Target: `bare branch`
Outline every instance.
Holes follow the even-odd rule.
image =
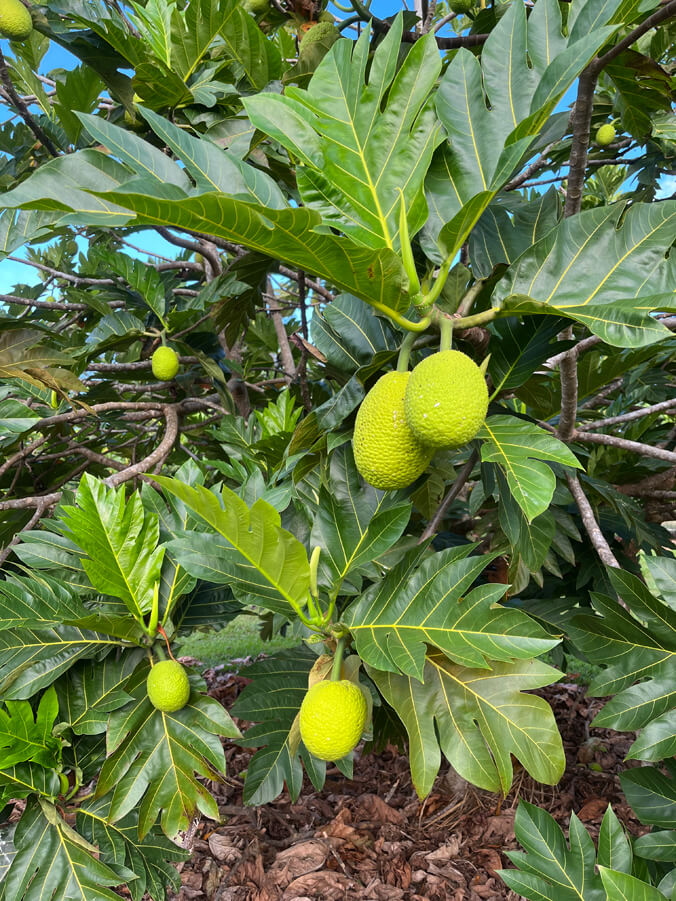
[[[268,306],[278,340],[280,351],[280,358],[283,369],[289,382],[295,378],[296,373],[296,369],[288,335],[282,318],[278,301],[271,296],[268,302]]]
[[[418,542],[418,545],[424,543],[432,537],[437,531],[448,509],[452,503],[457,497],[464,486],[479,458],[478,452],[474,449],[467,461],[458,473],[455,482],[439,506],[426,528]]]
[[[644,478],[637,482],[618,486],[617,490],[621,493],[629,495],[640,495],[648,491],[659,489],[664,489],[673,485],[676,480],[676,465],[659,473],[654,473]]]
[[[675,398],[646,407],[641,408],[625,414],[598,420],[584,424],[577,429],[577,433],[593,429],[623,423],[635,420],[651,414],[665,411],[670,409],[676,407],[676,398]]]
[[[0,294],[0,302],[11,304],[15,304],[27,307],[35,307],[47,310],[72,311],[82,311],[91,310],[92,308],[86,304],[57,301],[37,300],[11,295]],[[124,306],[126,301],[111,301],[107,303],[111,309]]]
[[[553,142],[548,144],[539,156],[520,174],[507,183],[503,190],[508,191],[514,190],[522,185],[538,171],[548,166],[548,156],[551,150],[556,146],[557,142]]]
[[[161,442],[149,455],[142,460],[108,477],[104,482],[110,487],[116,487],[138,475],[143,475],[155,467],[161,467],[172,449],[177,439],[179,426],[178,415],[175,407],[169,405],[163,408],[166,424],[165,433]]]
[[[604,564],[616,568],[621,568],[599,526],[589,500],[584,492],[577,476],[573,474],[567,474],[566,477],[570,491],[578,507],[586,531],[599,557]]]
[[[10,555],[14,546],[20,542],[22,532],[31,530],[38,522],[47,508],[44,504],[38,504],[33,515],[29,520],[13,537],[6,547],[0,551],[0,565],[1,567]]]
[[[641,456],[659,459],[669,463],[676,463],[676,453],[657,447],[614,436],[597,433],[575,431],[573,435],[573,441],[608,446],[636,453]]]

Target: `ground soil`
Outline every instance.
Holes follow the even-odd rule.
[[[172,901],[320,901],[472,901],[519,898],[504,886],[495,871],[511,865],[504,852],[517,847],[512,826],[519,798],[546,808],[566,831],[573,810],[596,839],[602,816],[609,802],[631,834],[645,832],[624,801],[618,777],[633,736],[588,728],[602,701],[585,698],[584,687],[560,683],[540,692],[552,704],[563,736],[567,759],[566,773],[557,787],[540,786],[517,767],[513,789],[505,800],[467,785],[444,765],[429,797],[421,803],[412,787],[407,756],[391,747],[379,754],[363,754],[355,760],[354,780],[346,780],[335,768],[329,769],[324,789],[318,793],[306,779],[300,798],[293,804],[286,791],[274,802],[260,809],[242,806],[242,780],[237,776],[245,770],[252,752],[227,743],[228,779],[225,785],[212,784],[224,822],[201,821],[193,835],[193,857],[181,867],[181,893],[169,895]],[[216,668],[205,673],[211,694],[229,708],[246,679]]]

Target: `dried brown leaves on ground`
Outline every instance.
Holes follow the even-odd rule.
[[[479,901],[483,899],[516,899],[494,872],[510,865],[503,852],[517,847],[512,826],[519,797],[546,808],[566,830],[571,809],[575,811],[595,838],[606,806],[610,801],[620,819],[635,834],[642,830],[623,798],[618,779],[632,736],[588,728],[602,702],[584,698],[584,690],[572,684],[558,684],[543,692],[554,708],[564,739],[568,764],[564,779],[554,788],[535,784],[522,769],[517,772],[512,792],[505,800],[473,788],[444,767],[429,797],[421,803],[412,787],[406,755],[390,747],[380,755],[364,754],[356,763],[354,781],[346,780],[335,768],[329,769],[324,790],[318,793],[307,780],[300,798],[294,805],[285,792],[273,803],[261,808],[242,807],[239,774],[246,768],[252,752],[228,745],[228,782],[224,785],[211,784],[219,800],[223,824],[202,820],[195,836],[193,858],[182,867],[182,888],[175,901],[344,901]],[[206,674],[213,695],[230,707],[246,679],[213,669]]]

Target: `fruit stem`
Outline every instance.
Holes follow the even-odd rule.
[[[330,679],[332,681],[340,681],[341,670],[344,650],[346,641],[346,636],[344,635],[339,638],[334,656],[332,669]]]
[[[446,351],[452,349],[452,341],[454,321],[448,317],[443,317],[440,321],[440,351]]]
[[[458,318],[454,320],[454,326],[456,329],[461,328],[468,328],[481,325],[492,321],[500,315],[510,315],[502,313],[495,307],[490,309],[470,316]]]
[[[170,644],[164,628],[160,625],[157,630],[164,638],[167,646],[167,650],[169,655],[171,659],[175,661],[175,658],[171,650]]]
[[[159,609],[159,581],[157,581],[154,586],[153,603],[149,622],[147,632],[150,637],[153,637],[156,633],[158,629]]]
[[[420,284],[416,269],[409,235],[405,201],[403,192],[399,187],[400,200],[399,231],[401,250],[401,255],[405,271],[409,279],[409,292],[417,295],[420,291]]]
[[[397,372],[407,372],[409,367],[409,361],[412,348],[418,334],[410,331],[404,338],[401,345],[397,362]]]
[[[432,318],[428,316],[416,323],[409,320],[402,316],[398,313],[385,305],[375,301],[369,301],[371,306],[388,316],[394,322],[401,327],[408,331],[419,333],[425,331],[429,326]]]

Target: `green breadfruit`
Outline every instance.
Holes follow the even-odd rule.
[[[147,690],[148,698],[156,709],[165,712],[174,712],[180,710],[187,704],[190,693],[190,686],[186,669],[176,660],[165,660],[157,663],[153,666],[147,678]]]
[[[449,4],[450,10],[458,15],[465,15],[475,6],[474,0],[450,0]]]
[[[320,21],[305,32],[299,44],[299,55],[306,55],[314,45],[323,44],[327,49],[340,38],[340,34],[331,21]]]
[[[18,0],[0,0],[0,35],[11,40],[24,40],[29,37],[33,29],[33,25],[31,15],[28,9]]]
[[[412,370],[405,394],[405,411],[408,425],[419,440],[436,449],[444,447],[458,447],[470,441],[476,434],[485,420],[488,403],[488,393],[484,375],[476,364],[467,355],[455,350],[444,350],[427,357]]]
[[[333,14],[327,10],[323,10],[318,17],[318,23],[328,22],[335,25],[335,20]]]
[[[247,10],[255,15],[261,15],[270,12],[270,5],[268,0],[244,0],[244,5]]]
[[[179,360],[177,354],[172,348],[165,346],[160,346],[154,352],[152,356],[152,371],[155,378],[161,381],[165,381],[172,380],[176,375],[179,369]]]
[[[606,123],[597,130],[595,138],[595,143],[601,147],[605,147],[611,144],[614,140],[616,135],[616,131],[613,125],[609,123]]]
[[[361,737],[367,719],[367,705],[363,694],[357,685],[347,679],[338,681],[322,681],[315,684],[309,689],[301,705],[299,723],[301,737],[308,751],[314,756],[322,760],[331,761],[340,760],[356,747]]]
[[[404,398],[410,372],[389,372],[381,377],[364,399],[356,416],[353,440],[354,457],[357,468],[364,479],[376,489],[391,490],[405,487],[414,482],[428,466],[434,451],[420,442],[408,426],[404,413]]]

